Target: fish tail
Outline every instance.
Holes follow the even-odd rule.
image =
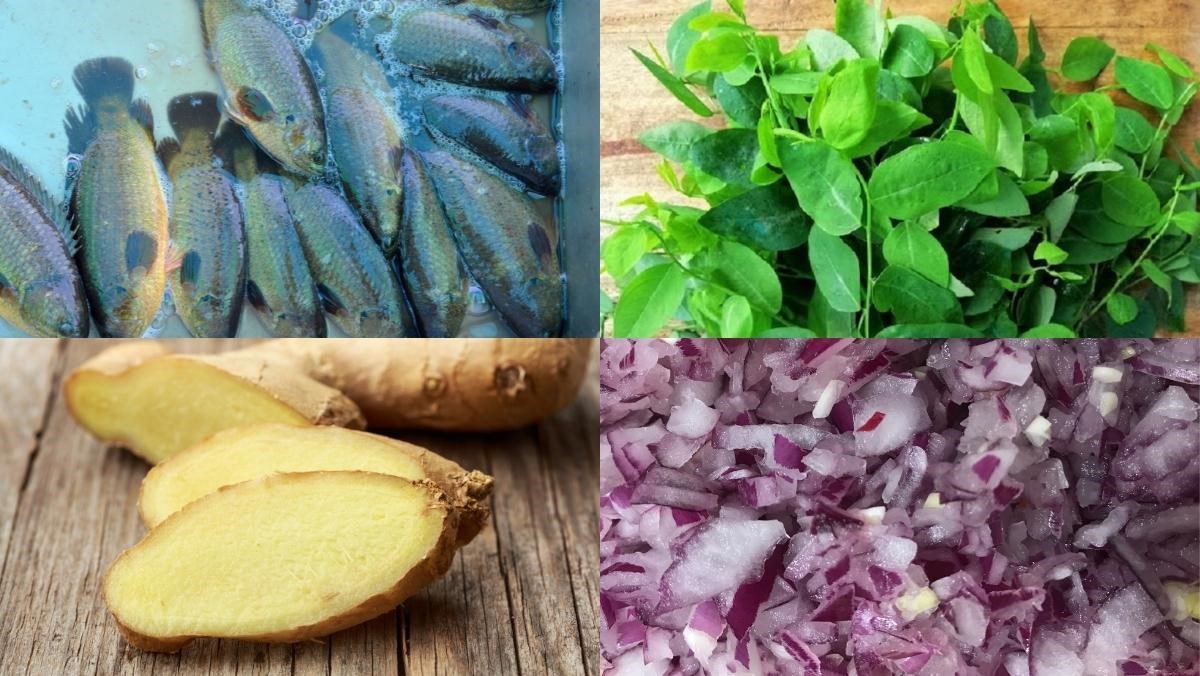
[[[243,128],[230,120],[226,120],[221,126],[213,144],[213,153],[221,162],[223,167],[243,182],[247,182],[260,173],[275,171],[273,161],[252,142]]]
[[[134,66],[127,60],[117,57],[104,57],[85,61],[76,67],[74,73],[74,85],[89,106],[93,106],[104,98],[116,98],[126,103],[132,102],[134,86]]]
[[[215,137],[221,120],[221,113],[216,94],[211,92],[198,92],[177,96],[168,103],[168,118],[177,138],[182,140],[189,131],[202,131],[210,137]]]
[[[167,137],[163,139],[157,144],[156,151],[161,161],[163,166],[169,173],[171,163],[178,155],[181,149],[179,143],[176,139]]]

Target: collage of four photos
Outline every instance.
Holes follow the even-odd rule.
[[[0,676],[155,674],[681,676],[1186,676],[1200,670],[1200,5],[1190,0],[657,0],[0,0],[0,402]]]

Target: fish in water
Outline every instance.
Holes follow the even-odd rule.
[[[82,63],[74,71],[74,84],[86,102],[83,107],[67,111],[65,126],[71,153],[82,157],[70,207],[82,241],[78,261],[99,332],[106,337],[138,337],[146,332],[160,307],[166,286],[164,257],[167,234],[168,210],[161,169],[155,153],[152,112],[145,100],[133,101],[134,75],[132,64],[120,58],[101,58]]]
[[[424,335],[428,337],[453,337],[459,334],[468,303],[467,290],[470,282],[460,260],[450,227],[427,170],[420,158],[410,150],[403,155],[402,170],[405,186],[405,196],[398,261],[403,282]]]
[[[221,117],[216,94],[203,92],[178,96],[168,103],[168,118],[177,138],[168,138],[159,143],[159,154],[172,181],[173,204],[168,228],[169,248],[168,280],[177,312],[187,329],[196,337],[232,337],[236,334],[244,296],[245,272],[245,238],[242,213],[230,174],[214,165],[213,143]]]
[[[216,151],[225,166],[232,169],[242,186],[242,204],[246,237],[246,297],[251,307],[270,333],[277,337],[326,337],[327,331],[321,302],[285,197],[293,187],[291,180],[280,175],[277,166],[248,139],[243,128],[226,121],[218,135]]]
[[[279,26],[260,13],[247,8],[237,0],[200,0],[206,45],[211,59],[227,93],[225,108],[230,118],[246,128],[259,146],[289,171],[309,178],[322,172],[325,164],[327,144],[324,111],[312,73],[300,52]]]
[[[324,74],[323,86],[326,92],[329,141],[342,183],[350,200],[388,256],[396,250],[403,193],[400,165],[403,148],[399,125],[392,111],[395,107],[395,96],[381,67],[370,51],[365,51],[356,36],[353,13],[345,15],[316,38],[311,55]]]
[[[441,150],[426,153],[425,158],[467,268],[509,326],[521,337],[545,337],[559,334],[562,318],[562,282],[553,236],[547,221],[528,196],[474,164]]]
[[[80,276],[72,259],[74,242],[65,214],[42,185],[23,164],[4,149],[0,149],[0,317],[30,335],[44,337],[86,337],[89,331],[89,321],[85,290]]]
[[[433,129],[478,155],[500,170],[517,178],[532,191],[546,196],[557,196],[561,188],[558,150],[552,134],[520,96],[511,94],[504,101],[482,96],[444,94],[427,99],[423,105],[426,121]]]
[[[523,13],[529,13],[548,10],[551,4],[551,0],[467,0],[470,4],[487,7],[491,7],[508,12]],[[443,0],[443,4],[459,4],[464,2],[464,0]]]
[[[288,202],[304,251],[325,308],[336,325],[350,337],[404,337],[417,335],[394,270],[355,212],[339,193],[325,185],[309,184],[289,194]]]
[[[541,93],[552,91],[556,85],[555,65],[549,53],[518,28],[509,23],[475,12],[462,13],[436,10],[414,10],[399,17],[391,49],[396,59],[433,78],[489,89]]]

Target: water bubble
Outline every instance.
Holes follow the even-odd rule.
[[[60,88],[62,84],[62,80],[59,78],[55,78],[51,80],[50,85],[51,88],[56,90]]]
[[[149,42],[146,46],[148,52],[152,54],[156,54],[162,51],[162,46],[155,42]]]
[[[148,73],[148,69],[144,66],[136,68],[135,75],[137,79],[144,79]]]
[[[170,67],[175,68],[179,68],[185,65],[186,59],[182,56],[178,56],[169,63]]]

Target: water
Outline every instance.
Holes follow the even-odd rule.
[[[79,0],[66,7],[49,10],[43,0],[0,0],[0,33],[6,38],[0,48],[0,144],[22,160],[53,193],[64,192],[69,161],[62,119],[67,108],[83,103],[72,83],[72,71],[80,62],[102,56],[119,56],[133,63],[137,77],[134,97],[147,99],[154,113],[156,138],[171,136],[166,109],[169,99],[186,92],[222,90],[205,54],[197,0]],[[296,17],[296,0],[244,0],[247,5],[263,10],[304,50],[319,30],[347,12],[354,13],[360,25],[374,28],[380,41],[387,40],[388,18],[430,3],[422,0],[317,0],[313,18],[306,20]],[[481,91],[415,78],[403,65],[384,63],[398,94],[397,114],[407,140],[417,135],[422,124],[418,113],[402,103],[443,90]],[[476,289],[472,289],[472,302],[463,335],[496,336],[511,335]],[[147,337],[188,336],[180,320],[173,314],[168,293],[164,306]],[[554,44],[546,17],[513,17],[511,21],[544,45]],[[554,96],[539,96],[533,102],[534,110],[545,120],[556,118],[551,126],[562,137]],[[263,326],[248,307],[244,311],[238,336],[266,336]],[[539,208],[549,215],[562,211],[555,200],[539,200]],[[0,320],[0,337],[20,336],[19,332]],[[595,313],[594,306],[567,310],[585,317]],[[565,82],[561,59],[557,58],[560,82]],[[559,228],[560,251],[565,247]],[[581,255],[595,258],[595,251]],[[331,335],[338,332],[330,323]]]

